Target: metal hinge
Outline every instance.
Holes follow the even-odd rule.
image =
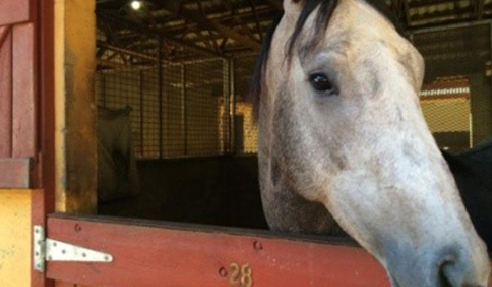
[[[47,238],[46,239],[45,230],[42,226],[34,226],[34,269],[44,273],[45,269],[45,265],[46,261],[61,261],[84,262],[103,262],[108,263],[113,261],[113,256],[109,254],[93,250]]]

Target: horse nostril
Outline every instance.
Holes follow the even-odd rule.
[[[473,268],[470,267],[474,264],[472,262],[468,262],[465,258],[461,258],[456,252],[456,250],[450,249],[438,262],[438,277],[439,282],[438,286],[443,287],[489,287],[478,284],[469,284],[477,279],[473,277]]]
[[[451,266],[455,263],[454,262],[450,260],[445,260],[439,264],[438,270],[439,278],[440,283],[439,286],[444,287],[461,287],[459,286],[453,286],[448,275],[449,275],[449,269],[453,267]]]
[[[466,287],[462,286],[459,279],[455,280],[460,277],[459,273],[461,273],[457,255],[454,249],[449,248],[437,262],[438,271],[437,269],[438,275],[439,285],[437,286],[444,287]]]

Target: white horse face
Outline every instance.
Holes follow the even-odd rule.
[[[420,108],[418,96],[422,82],[424,70],[423,59],[411,43],[397,33],[393,24],[370,4],[362,0],[339,0],[333,7],[332,14],[325,17],[328,26],[319,33],[320,20],[328,9],[328,0],[285,1],[285,14],[273,35],[269,55],[264,67],[263,84],[259,108],[259,143],[260,183],[264,199],[272,198],[270,194],[291,190],[308,200],[323,203],[340,226],[378,259],[388,271],[394,286],[410,287],[463,286],[487,286],[490,274],[490,268],[485,246],[476,233],[461,201],[452,176],[426,124]],[[308,16],[295,39],[291,42],[299,17]],[[308,15],[302,10],[312,4],[321,4]],[[275,217],[268,218],[269,210],[265,210],[270,224],[275,225]]]

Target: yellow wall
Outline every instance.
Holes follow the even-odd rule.
[[[421,101],[421,106],[427,122],[432,132],[469,132],[471,129],[471,104],[469,99],[439,99],[435,100],[427,100]]]
[[[0,287],[30,287],[31,261],[31,199],[32,192],[25,190],[0,190]]]

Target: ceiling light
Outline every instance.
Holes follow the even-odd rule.
[[[141,1],[132,1],[131,4],[130,4],[133,10],[140,10],[142,8],[142,4]]]

